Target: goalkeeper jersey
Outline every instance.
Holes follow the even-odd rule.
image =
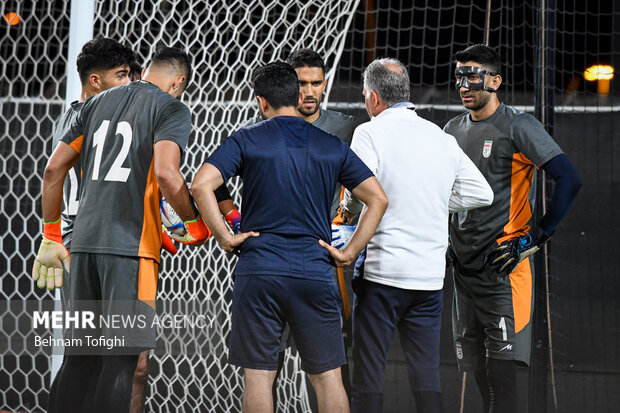
[[[455,137],[458,144],[480,170],[489,183],[494,193],[494,201],[490,206],[482,208],[453,214],[450,229],[451,241],[460,265],[475,272],[484,266],[484,257],[494,248],[503,241],[527,234],[530,228],[532,215],[533,193],[530,197],[535,168],[543,165],[563,152],[545,130],[540,122],[530,115],[500,103],[496,112],[487,119],[477,122],[472,120],[468,112],[458,116],[449,121],[444,130]]]
[[[319,118],[318,118],[311,124],[326,132],[336,136],[346,143],[350,146],[354,128],[354,117],[335,111],[321,109]],[[337,211],[340,203],[341,195],[341,188],[337,188],[333,197],[330,209],[330,216],[332,220],[337,216]]]
[[[154,171],[153,144],[161,140],[169,140],[178,144],[182,153],[187,144],[191,128],[190,110],[183,103],[146,81],[139,81],[107,90],[88,99],[62,140],[81,154],[82,180],[79,196],[80,206],[75,219],[71,252],[103,253],[150,258],[159,261],[161,244],[161,219],[159,209],[159,188]]]
[[[78,192],[81,179],[81,163],[79,159],[66,176],[63,188],[63,200],[61,216],[62,220],[62,234],[65,245],[68,245],[71,241],[74,220],[78,209],[79,203]],[[70,129],[71,125],[79,113],[84,103],[84,102],[73,101],[58,123],[52,138],[52,147],[54,151],[62,138],[67,134]]]

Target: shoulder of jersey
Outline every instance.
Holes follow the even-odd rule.
[[[466,111],[452,118],[446,123],[445,127],[449,127],[452,126],[457,123],[466,121],[470,111]]]
[[[142,93],[144,93],[148,95],[152,95],[164,101],[179,101],[167,93],[163,91],[158,87],[154,85],[144,81],[137,81],[133,82],[121,87],[128,88],[133,88],[138,90]]]
[[[81,110],[84,105],[85,102],[73,101],[70,105],[68,109],[66,110],[61,118],[60,122],[61,124],[64,120],[69,119],[77,115]]]
[[[77,101],[75,101],[70,104],[70,106],[68,112],[70,111],[75,112],[79,112],[82,108],[83,107],[85,102]]]
[[[94,95],[87,98],[85,102],[82,102],[82,106],[80,108],[90,107],[110,95],[115,93],[115,92],[121,88],[124,88],[128,86],[126,85],[122,85],[124,86],[118,86],[104,91]]]
[[[529,113],[522,111],[511,106],[506,105],[503,114],[513,120],[513,122],[517,120],[525,121],[536,120],[534,116]]]
[[[455,122],[457,121],[466,119],[469,115],[470,113],[469,111],[465,111],[461,113],[452,118],[448,123]]]
[[[352,115],[349,115],[341,112],[325,109],[324,110],[327,116],[330,117],[337,118],[339,119],[348,121],[353,122],[354,118]]]
[[[501,121],[505,128],[509,129],[517,125],[519,125],[533,121],[537,121],[535,117],[532,115],[514,107],[503,104],[497,109],[501,113],[497,113],[502,117]]]
[[[307,126],[312,130],[319,136],[323,136],[330,137],[337,139],[338,141],[342,141],[337,136],[330,133],[313,124],[314,123],[307,122]]]
[[[240,129],[252,129],[263,123],[264,121],[260,116],[256,116],[248,120],[241,125]]]

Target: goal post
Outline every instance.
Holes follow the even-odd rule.
[[[93,38],[94,8],[95,0],[71,1],[69,36],[66,70],[66,80],[65,107],[67,110],[73,101],[79,100],[81,93],[81,83],[77,69],[76,60],[84,44]],[[50,386],[61,366],[63,357],[55,354],[51,356],[51,363]],[[54,296],[57,309],[60,310],[60,290],[56,290]],[[54,338],[58,339],[62,338],[62,329],[54,329]]]

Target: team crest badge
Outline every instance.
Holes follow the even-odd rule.
[[[462,346],[460,342],[456,342],[456,355],[459,360],[463,359],[463,355]]]
[[[493,142],[492,140],[487,140],[484,142],[483,151],[482,153],[484,158],[488,158],[490,156]]]

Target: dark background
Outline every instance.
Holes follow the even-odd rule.
[[[582,72],[594,63],[620,65],[620,4],[616,1],[584,0],[547,1],[547,8],[543,11],[539,1],[494,1],[490,2],[489,44],[498,49],[502,57],[503,84],[499,96],[506,104],[523,105],[536,114],[554,108],[545,125],[580,172],[584,184],[578,198],[549,244],[549,317],[553,354],[553,371],[548,360],[540,361],[545,377],[547,411],[616,412],[620,403],[620,312],[617,298],[620,294],[618,241],[615,232],[620,226],[618,214],[620,171],[620,114],[618,107],[619,82],[613,79],[609,96],[599,96],[595,82],[585,82]],[[53,126],[63,111],[65,60],[53,56],[66,55],[70,2],[46,1],[3,2],[3,11],[17,8],[23,19],[39,19],[41,24],[10,27],[0,21],[0,97],[42,99],[36,104],[0,100],[0,222],[2,253],[0,260],[0,299],[34,299],[51,296],[33,289],[29,274],[34,256],[30,256],[40,235],[40,222],[20,212],[36,211],[40,215],[41,176],[52,147],[30,137],[51,135]],[[420,107],[419,114],[441,125],[460,111],[458,98],[452,87],[452,53],[471,44],[484,42],[488,1],[432,1],[362,0],[353,18],[335,76],[330,101],[333,108],[355,114],[360,122],[366,119],[361,100],[361,74],[366,64],[376,57],[396,57],[409,67],[413,102]],[[0,357],[0,408],[16,409],[45,403],[49,375],[45,357],[22,358]],[[441,367],[445,412],[459,412],[462,377],[457,370],[451,342],[450,318],[452,282],[448,272],[445,289],[445,307],[442,330]],[[386,412],[413,411],[402,350],[395,338],[385,382]],[[530,372],[522,369],[519,376],[520,411],[544,411],[544,404],[531,409]],[[464,412],[480,411],[480,401],[471,377],[467,377]],[[542,82],[541,52],[547,53],[547,83]],[[548,90],[547,108],[541,105],[540,90]],[[543,32],[548,42],[544,51],[539,45]],[[149,50],[135,39],[143,55]],[[557,395],[557,410],[554,403],[553,388]],[[343,102],[353,104],[347,110]],[[540,22],[544,13],[546,26]]]

